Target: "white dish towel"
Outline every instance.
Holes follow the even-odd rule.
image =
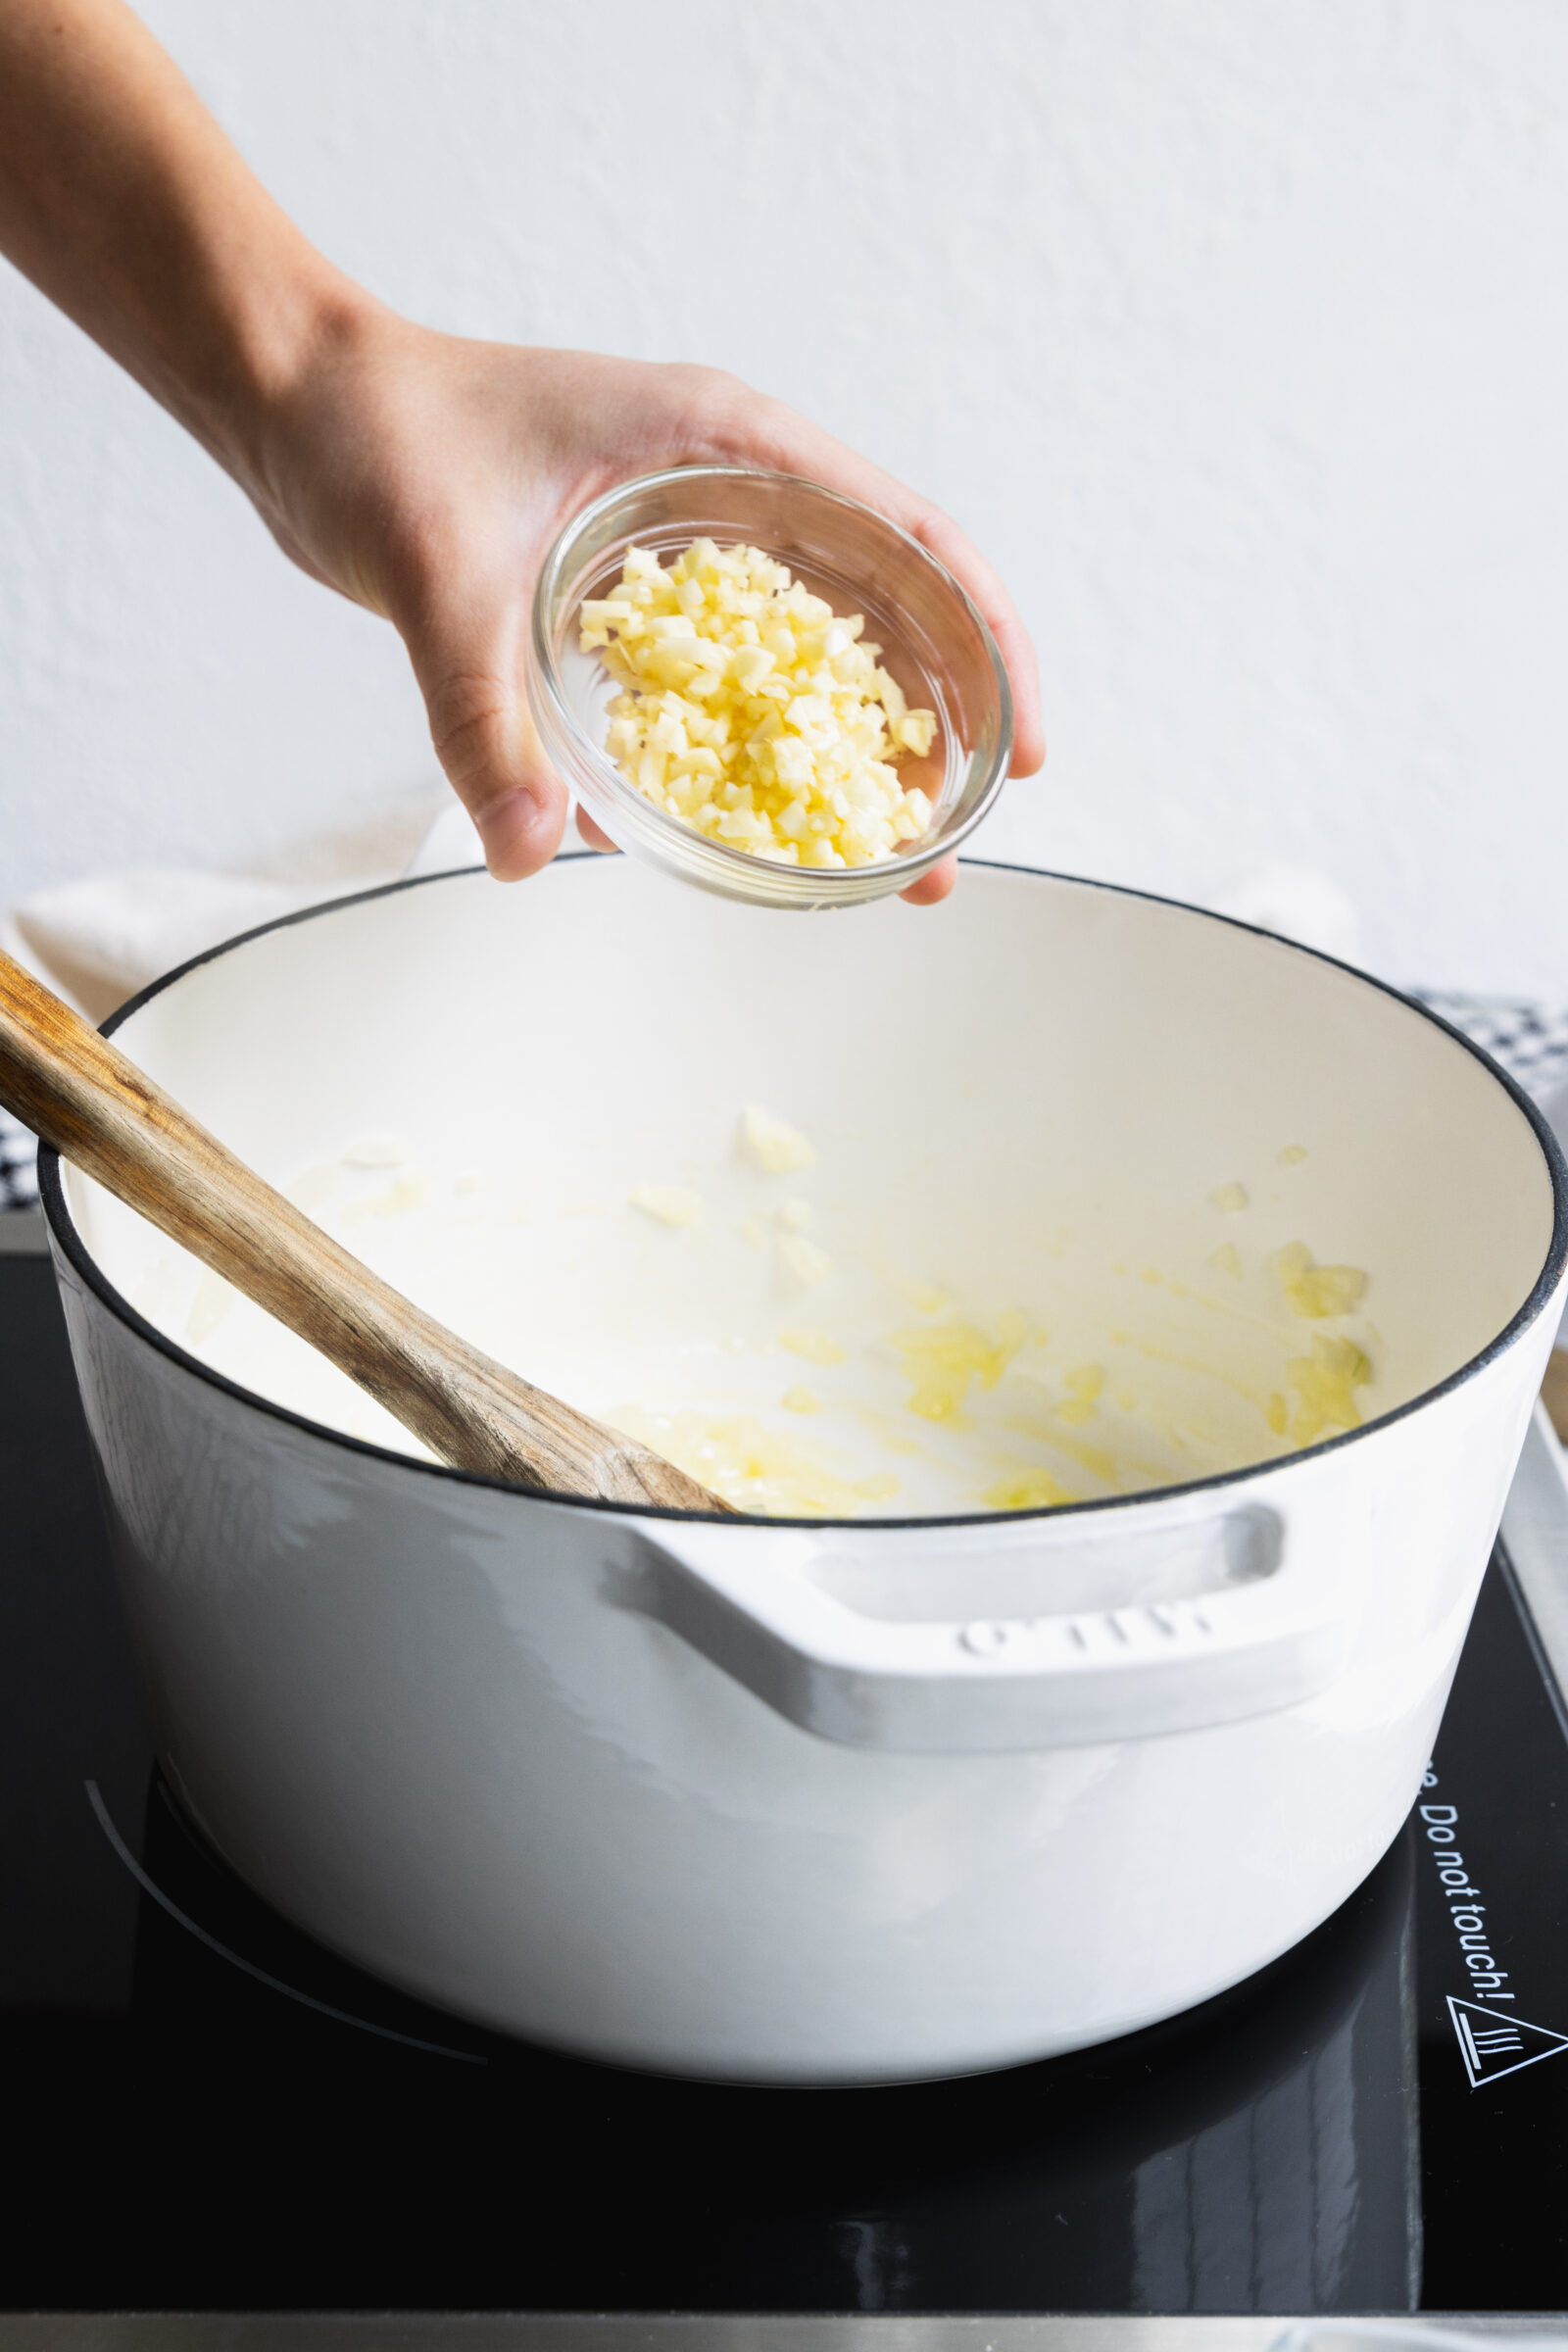
[[[38,893],[0,918],[0,946],[95,1024],[148,982],[225,939],[316,904],[399,880],[483,864],[482,847],[467,814],[443,786],[395,805],[356,830],[306,841],[278,858],[240,874],[149,866],[91,876]],[[0,1210],[30,1206],[36,1198],[34,1139],[0,1109]]]

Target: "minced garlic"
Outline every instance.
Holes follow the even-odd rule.
[[[745,1513],[852,1519],[861,1515],[865,1504],[889,1500],[898,1494],[900,1482],[892,1473],[875,1473],[859,1478],[844,1478],[784,1436],[768,1431],[755,1414],[709,1415],[690,1409],[657,1413],[631,1403],[610,1414],[612,1425],[654,1448]]]
[[[891,1344],[903,1355],[906,1375],[913,1383],[908,1409],[926,1419],[961,1429],[969,1425],[963,1406],[972,1380],[978,1376],[982,1389],[993,1390],[1025,1340],[1027,1325],[1021,1313],[1008,1313],[999,1319],[997,1338],[970,1324],[956,1321],[890,1334]]]
[[[1077,1426],[1097,1416],[1097,1400],[1105,1386],[1105,1375],[1102,1367],[1088,1363],[1064,1374],[1064,1386],[1067,1392],[1067,1397],[1054,1408],[1058,1418],[1069,1425]]]
[[[695,1225],[703,1215],[704,1205],[701,1195],[689,1188],[671,1185],[642,1187],[632,1192],[629,1198],[631,1205],[656,1221],[677,1229]]]
[[[742,1111],[737,1128],[737,1150],[761,1174],[786,1174],[814,1163],[816,1154],[808,1137],[760,1105],[751,1104]]]
[[[847,1350],[829,1332],[813,1328],[796,1328],[779,1331],[779,1345],[787,1350],[816,1364],[825,1366],[841,1364],[847,1360]]]
[[[987,1488],[980,1497],[990,1509],[1003,1512],[1040,1509],[1069,1504],[1080,1498],[1042,1468],[1029,1464]]]
[[[1290,1437],[1298,1446],[1308,1446],[1327,1433],[1359,1428],[1362,1417],[1351,1392],[1369,1382],[1372,1370],[1364,1351],[1351,1339],[1313,1335],[1310,1357],[1291,1359],[1286,1368],[1288,1384],[1298,1392],[1298,1405],[1290,1427]]]
[[[1304,1318],[1321,1319],[1349,1313],[1358,1305],[1369,1284],[1365,1271],[1347,1265],[1316,1265],[1306,1246],[1294,1242],[1278,1250],[1275,1262],[1287,1298],[1295,1313]]]
[[[743,544],[724,549],[706,538],[695,540],[666,570],[652,551],[629,549],[619,584],[605,598],[585,600],[579,615],[582,651],[601,651],[607,670],[625,689],[610,703],[606,748],[627,781],[654,804],[712,839],[782,863],[815,868],[856,867],[885,859],[928,832],[933,808],[920,788],[905,791],[894,763],[903,755],[927,756],[938,724],[933,711],[909,709],[896,680],[879,663],[880,647],[863,641],[864,615],[840,616],[764,552]]]
[[[778,1258],[795,1282],[804,1287],[811,1287],[828,1279],[834,1271],[834,1261],[819,1246],[803,1235],[787,1232],[778,1242]]]

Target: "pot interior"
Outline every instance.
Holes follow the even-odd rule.
[[[347,904],[258,936],[186,972],[124,1019],[119,1042],[222,1139],[412,1297],[528,1377],[649,1439],[748,1507],[811,1517],[895,1517],[1030,1507],[1168,1486],[1282,1455],[1399,1406],[1460,1370],[1501,1333],[1533,1294],[1553,1239],[1552,1174],[1531,1119],[1481,1059],[1409,1004],[1299,949],[1181,907],[1057,878],[974,865],[939,911],[885,903],[843,915],[772,915],[675,888],[625,860],[577,858],[514,890],[464,874]],[[420,1449],[376,1404],[88,1180],[67,1171],[69,1210],[106,1280],[170,1341],[257,1394],[335,1429],[415,1454]],[[769,1171],[740,1135],[746,1108],[758,1105],[810,1146],[809,1162]]]

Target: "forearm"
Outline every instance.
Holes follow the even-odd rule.
[[[263,188],[165,53],[122,0],[0,0],[0,250],[186,426],[248,489],[256,490],[263,416],[320,346],[373,305],[315,250]]]
[[[668,466],[717,460],[805,475],[882,511],[950,565],[992,622],[1012,674],[1018,721],[1014,772],[1029,773],[1044,756],[1032,653],[1017,613],[988,566],[947,516],[786,408],[714,371],[463,341],[404,322],[325,261],[274,204],[124,0],[0,0],[0,249],[171,412],[243,486],[285,553],[314,578],[392,621],[404,639],[426,702],[436,753],[479,827],[494,873],[530,873],[555,852],[565,810],[564,789],[544,760],[522,697],[529,606],[542,560],[565,519],[614,481]],[[910,888],[930,901],[952,886],[951,862]]]

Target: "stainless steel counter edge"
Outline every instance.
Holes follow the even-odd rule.
[[[1412,2352],[1446,2352],[1469,2339],[1506,2337],[1522,2351],[1568,2352],[1568,2322],[1563,2315],[1422,2315],[1418,2318],[1298,2320],[1288,2317],[967,2316],[634,2314],[135,2314],[0,2315],[0,2352],[1367,2352],[1404,2340]]]
[[[1544,1407],[1538,1402],[1503,1514],[1501,1534],[1568,1721],[1568,1485],[1564,1481],[1561,1450]]]

